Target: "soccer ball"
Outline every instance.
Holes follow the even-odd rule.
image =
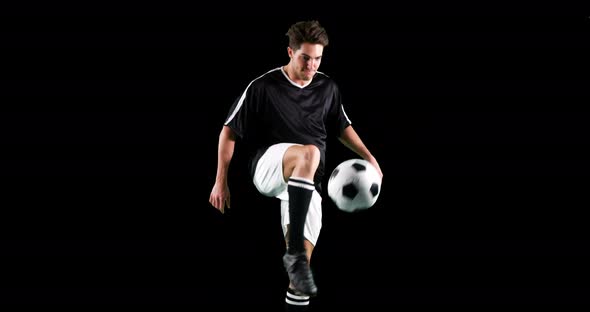
[[[367,161],[362,159],[350,159],[341,163],[333,170],[328,182],[328,195],[339,209],[346,212],[351,212],[368,209],[374,205],[380,193],[381,185],[381,178],[374,166]]]

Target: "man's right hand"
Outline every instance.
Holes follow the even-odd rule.
[[[211,192],[209,200],[212,206],[219,210],[222,214],[225,213],[226,204],[228,209],[230,208],[230,192],[227,183],[215,183]]]

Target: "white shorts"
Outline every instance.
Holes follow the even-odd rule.
[[[281,199],[281,220],[283,235],[287,235],[287,227],[290,223],[289,214],[289,206],[288,185],[283,176],[283,155],[290,146],[301,144],[287,143],[279,143],[269,147],[259,160],[256,166],[253,182],[259,192],[264,195],[270,197],[275,197]],[[304,228],[304,237],[315,246],[322,226],[322,210],[321,203],[322,199],[320,194],[314,189],[312,196]]]

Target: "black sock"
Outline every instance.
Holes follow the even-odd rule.
[[[304,251],[304,226],[312,195],[315,188],[313,181],[303,178],[291,177],[288,182],[289,208],[290,225],[288,243],[288,252],[292,254]]]
[[[308,311],[309,304],[309,300],[310,300],[309,296],[297,294],[293,290],[289,288],[287,291],[285,299],[285,311],[287,312],[304,311]]]

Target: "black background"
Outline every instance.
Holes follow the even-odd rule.
[[[177,303],[281,306],[286,285],[281,259],[284,250],[277,201],[259,195],[248,179],[239,144],[231,168],[232,212],[221,216],[207,201],[215,177],[218,134],[230,106],[251,80],[270,69],[288,63],[285,32],[294,21],[317,18],[327,29],[331,39],[320,68],[341,85],[348,114],[356,129],[379,162],[384,173],[383,191],[375,207],[357,214],[342,213],[324,196],[324,225],[312,262],[321,295],[312,302],[316,310],[341,304],[375,305],[441,303],[587,303],[588,258],[587,199],[588,157],[587,67],[589,19],[585,14],[570,14],[551,7],[490,7],[429,5],[378,7],[369,4],[319,8],[313,4],[267,5],[259,10],[255,4],[202,7],[145,3],[138,5],[36,5],[5,12],[0,22],[3,49],[0,126],[2,193],[2,300],[24,303]],[[330,142],[327,171],[354,155],[334,140]]]

